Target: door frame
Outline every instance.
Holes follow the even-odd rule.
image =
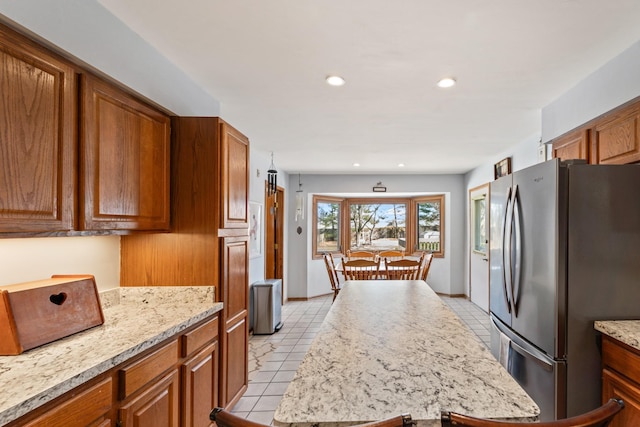
[[[484,258],[486,261],[487,266],[486,270],[487,276],[486,280],[487,286],[487,312],[490,308],[490,285],[489,287],[490,275],[489,248],[488,245],[489,234],[490,214],[490,183],[487,183],[479,185],[468,190],[468,217],[469,221],[468,246],[468,269],[469,273],[468,277],[469,293],[469,300],[472,301],[472,268],[471,263],[474,250],[474,214],[473,201],[477,198],[476,194],[483,192],[485,196],[485,225],[487,242]]]
[[[284,270],[283,259],[284,261],[284,208],[285,192],[284,188],[277,186],[275,194],[269,195],[267,186],[268,184],[265,180],[265,212],[264,216],[265,220],[265,279],[282,279],[281,303],[284,304],[285,287],[283,274]]]

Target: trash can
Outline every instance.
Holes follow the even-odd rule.
[[[267,334],[272,334],[278,331],[282,327],[281,314],[282,279],[268,279],[263,281],[253,283],[251,289],[253,317],[253,331],[254,335]]]

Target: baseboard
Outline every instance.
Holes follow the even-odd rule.
[[[333,292],[330,293],[319,295],[312,297],[289,297],[287,298],[287,302],[292,301],[290,302],[299,301],[307,301],[319,298],[328,296],[333,295]]]

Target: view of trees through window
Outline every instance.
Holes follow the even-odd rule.
[[[418,249],[435,252],[439,252],[440,248],[441,202],[440,200],[434,200],[430,201],[417,202],[418,234]]]
[[[400,250],[410,254],[419,251],[430,251],[437,257],[444,257],[444,194],[402,198],[343,198],[331,196],[314,196],[313,203],[314,220],[313,237],[313,257],[321,257],[324,252],[344,253],[348,250],[364,250],[376,252],[384,250]]]
[[[350,243],[351,249],[366,250],[388,250],[392,249],[401,250],[406,250],[406,220],[407,206],[403,203],[355,203],[350,205]]]
[[[318,201],[316,205],[317,222],[316,243],[317,250],[320,252],[336,252],[340,251],[340,226],[341,202],[325,201]]]

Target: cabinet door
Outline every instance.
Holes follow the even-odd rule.
[[[611,423],[610,427],[640,426],[640,390],[637,385],[626,379],[618,375],[613,371],[604,368],[603,373],[603,402],[607,401],[611,398],[618,398],[623,400],[625,404],[625,408],[617,415]]]
[[[640,106],[634,105],[632,107],[623,109],[609,120],[595,127],[594,131],[592,149],[596,162],[600,164],[621,164],[632,163],[640,161]]]
[[[221,272],[221,278],[224,306],[223,310],[222,343],[221,390],[220,395],[222,405],[229,408],[239,399],[246,389],[248,381],[248,236],[221,238],[222,265]]]
[[[80,228],[84,230],[169,230],[170,158],[170,120],[168,116],[142,103],[136,99],[101,80],[89,75],[83,75],[81,91],[82,106],[81,113],[80,200]]]
[[[0,25],[0,75],[2,98],[0,109],[0,232],[38,232],[67,231],[74,228],[76,167],[75,163],[77,128],[76,74],[72,67],[25,38]]]
[[[147,388],[120,409],[120,422],[122,427],[178,427],[179,423],[179,374],[177,368]]]
[[[112,424],[109,418],[109,413],[112,407],[112,379],[108,378],[104,380],[84,391],[77,393],[71,398],[58,404],[52,409],[39,416],[30,422],[21,425],[25,427],[35,427],[45,425],[49,427],[88,426],[107,426]]]
[[[589,153],[588,149],[589,145],[589,129],[581,129],[564,135],[554,140],[552,144],[553,157],[563,160],[578,159],[589,160]]]
[[[249,140],[241,133],[226,123],[221,121],[220,128],[221,195],[221,223],[220,228],[248,228],[248,193],[249,177],[248,173],[249,163]]]
[[[218,394],[219,380],[219,365],[218,342],[214,341],[197,354],[182,365],[183,396],[182,419],[182,427],[207,427],[215,424],[209,420],[209,414],[212,408],[219,406]]]

